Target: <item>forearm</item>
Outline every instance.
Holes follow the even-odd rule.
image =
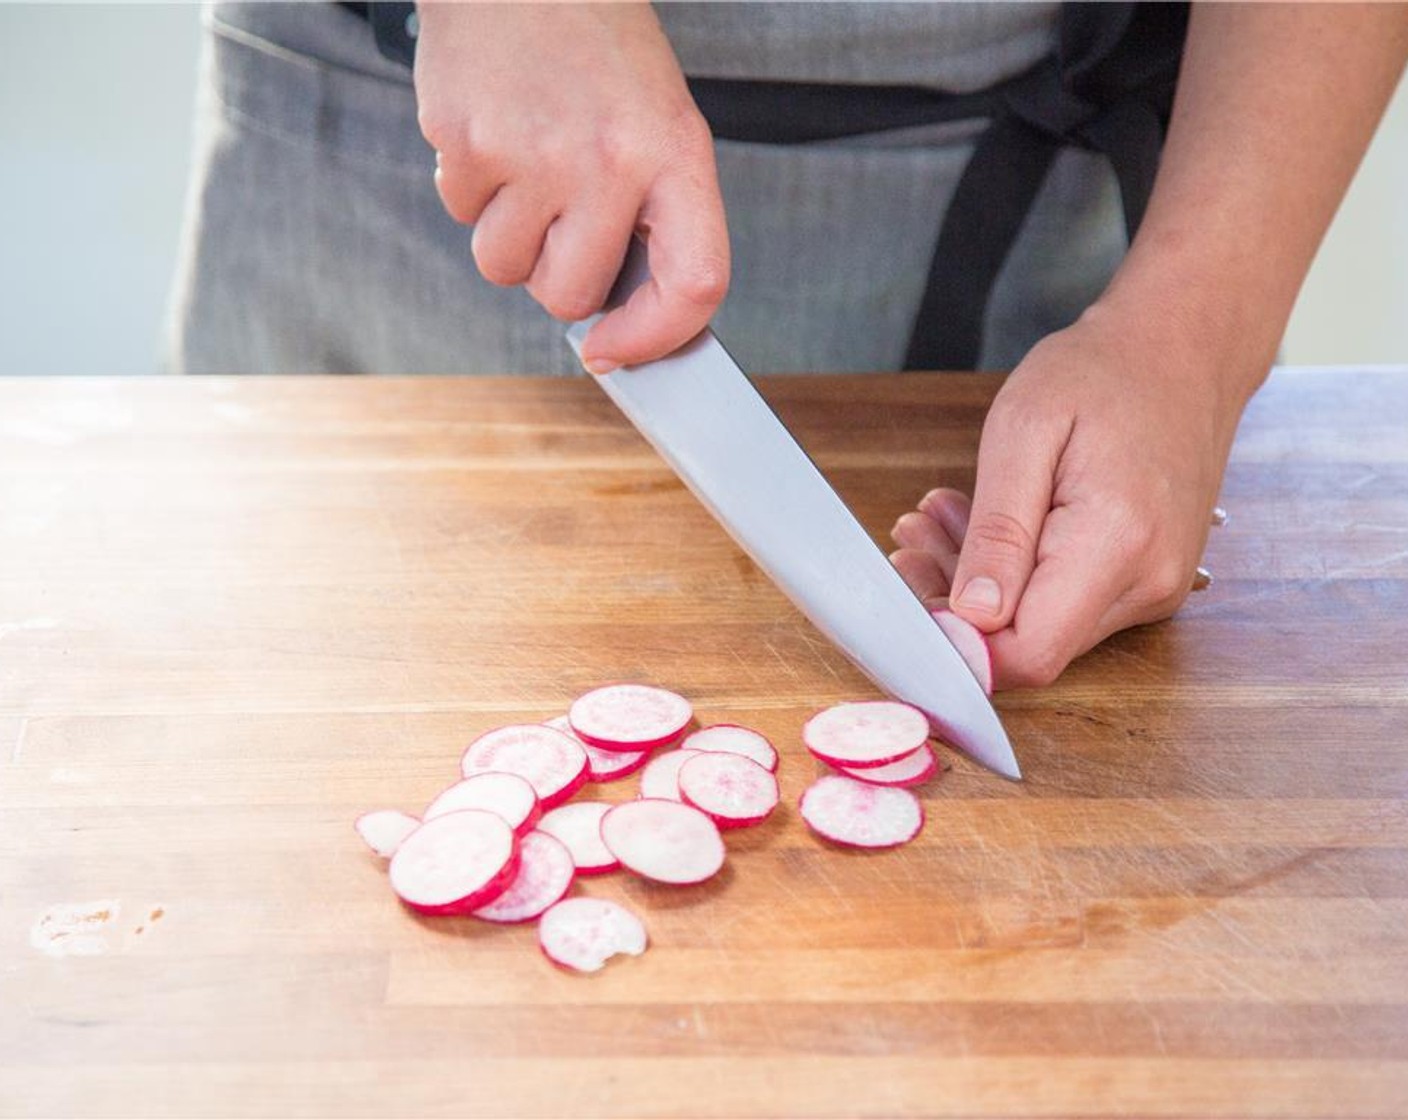
[[[1097,307],[1125,315],[1156,317],[1162,331],[1218,348],[1218,370],[1232,398],[1242,400],[1253,391],[1271,361],[1310,263],[1368,144],[1408,56],[1408,5],[1272,4],[1194,4],[1178,92],[1160,171],[1143,225],[1121,269]]]

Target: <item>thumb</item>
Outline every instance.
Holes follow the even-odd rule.
[[[1007,421],[1003,412],[993,412],[985,425],[978,456],[977,478],[968,526],[954,574],[951,608],[970,623],[987,632],[1002,630],[1010,623],[1037,561],[1037,546],[1052,500],[1055,470],[1063,441],[1053,440],[1045,432]]]

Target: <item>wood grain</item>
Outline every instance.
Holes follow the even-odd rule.
[[[1233,519],[1209,544],[1216,584],[1169,623],[1116,636],[1048,689],[998,699],[1028,779],[1011,785],[949,752],[918,842],[883,856],[841,852],[813,841],[791,807],[817,770],[796,739],[811,709],[873,691],[745,558],[588,381],[571,379],[184,379],[0,381],[0,1116],[1408,1116],[1408,370],[1279,370],[1247,413],[1222,495]],[[785,806],[763,827],[730,836],[730,867],[716,882],[675,891],[614,875],[580,889],[631,904],[650,925],[652,951],[588,979],[554,971],[534,949],[534,931],[408,917],[348,827],[358,811],[387,804],[415,811],[452,778],[462,745],[488,726],[555,715],[588,685],[628,677],[663,682],[691,696],[703,720],[754,724],[782,748]],[[995,377],[771,378],[763,389],[877,539],[930,486],[967,486]],[[81,956],[42,919],[63,903],[106,918]]]

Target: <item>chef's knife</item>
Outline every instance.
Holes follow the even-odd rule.
[[[763,569],[805,615],[884,691],[925,711],[944,739],[998,773],[1017,780],[1021,775],[1007,735],[975,676],[926,610],[710,330],[666,358],[596,377],[601,387],[759,567]],[[633,239],[623,271],[606,306],[617,307],[649,276],[644,245]],[[571,326],[567,337],[578,354],[592,319]]]

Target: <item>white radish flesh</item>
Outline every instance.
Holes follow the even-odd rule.
[[[532,830],[541,813],[537,793],[527,779],[516,774],[493,771],[484,771],[463,779],[437,796],[424,811],[423,819],[430,820],[449,812],[467,809],[478,809],[493,812],[500,816],[521,836]]]
[[[517,923],[537,918],[566,894],[574,878],[575,870],[572,858],[566,846],[554,837],[534,830],[522,838],[518,871],[506,890],[491,902],[473,911],[473,917],[497,923]]]
[[[571,898],[558,903],[547,911],[540,920],[538,932],[540,948],[550,960],[564,967],[583,972],[596,972],[612,957],[619,954],[640,956],[648,946],[645,927],[634,914],[614,902],[593,898]]]
[[[776,772],[779,762],[777,751],[766,737],[749,728],[732,724],[717,724],[697,730],[686,737],[681,744],[681,748],[734,754],[749,758],[771,772]]]
[[[596,689],[581,696],[570,707],[568,717],[573,729],[582,740],[603,749],[636,752],[648,750],[675,741],[693,717],[692,707],[685,698],[667,690],[638,684],[618,684]]]
[[[587,758],[582,744],[570,736],[540,724],[506,726],[487,732],[469,745],[461,759],[461,771],[466,778],[487,771],[507,772],[525,778],[535,791],[543,808],[550,808],[568,799],[586,782]]]
[[[683,802],[704,811],[721,828],[743,827],[760,822],[776,808],[780,795],[776,777],[762,765],[742,755],[714,752],[702,752],[685,762],[679,771],[678,786]]]
[[[911,787],[927,782],[938,770],[938,760],[932,748],[927,744],[917,751],[895,762],[883,766],[861,769],[851,769],[841,768],[841,773],[867,783],[884,786]]]
[[[838,704],[820,712],[807,721],[802,730],[802,739],[808,750],[823,761],[838,767],[863,768],[888,764],[911,754],[926,743],[930,732],[928,718],[915,707],[896,701],[865,701]]]
[[[619,862],[606,846],[601,837],[601,819],[612,807],[610,803],[597,801],[578,801],[563,805],[548,812],[539,823],[539,829],[561,841],[569,852],[578,872],[583,875],[594,875],[612,871],[620,866]]]
[[[628,776],[644,765],[649,755],[650,751],[627,752],[601,749],[580,739],[571,728],[570,722],[565,715],[546,721],[544,725],[569,735],[581,742],[588,759],[588,771],[587,780],[591,782],[607,782]]]
[[[420,820],[403,812],[395,810],[378,810],[363,814],[356,819],[353,826],[361,838],[376,855],[389,860],[403,840],[421,824]]]
[[[841,845],[864,848],[892,847],[908,842],[921,830],[924,818],[921,803],[905,789],[873,785],[840,775],[826,775],[809,787],[801,797],[800,812],[806,824],[823,837]]]
[[[932,612],[932,616],[950,642],[965,661],[985,693],[990,696],[993,690],[992,662],[990,649],[986,636],[974,626],[950,610],[943,609]]]
[[[642,771],[640,782],[640,797],[679,801],[678,773],[683,764],[699,752],[681,748],[656,756]]]
[[[395,893],[407,907],[426,914],[465,914],[492,901],[504,892],[516,874],[519,860],[518,838],[501,816],[482,810],[460,810],[422,824],[401,843],[391,861],[388,878]]]
[[[724,864],[725,849],[717,827],[708,815],[690,806],[674,801],[655,799],[643,799],[617,804],[602,817],[601,836],[607,847],[626,868],[644,877],[660,882],[682,885],[702,882],[717,873]]]

